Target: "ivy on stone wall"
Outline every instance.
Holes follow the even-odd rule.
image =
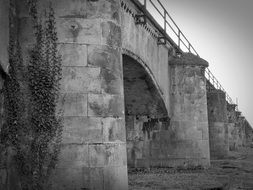
[[[30,107],[29,111],[31,130],[33,134],[33,140],[31,146],[32,163],[31,167],[32,169],[33,189],[45,189],[47,184],[48,178],[50,175],[56,164],[58,155],[60,150],[62,127],[61,117],[57,117],[60,113],[57,114],[57,104],[60,85],[61,73],[61,59],[57,52],[57,33],[56,33],[54,13],[52,6],[50,5],[48,13],[46,13],[46,20],[44,23],[39,19],[37,9],[37,2],[34,0],[29,0],[28,3],[30,10],[30,15],[33,21],[33,26],[35,33],[36,41],[30,55],[30,61],[28,67],[28,83],[30,95]]]
[[[55,22],[54,11],[51,4],[47,11],[44,23],[39,16],[37,9],[37,0],[28,0],[29,13],[32,20],[35,38],[35,43],[32,48],[29,55],[30,59],[27,68],[24,68],[20,45],[15,34],[15,30],[11,30],[11,27],[14,23],[13,15],[10,13],[10,24],[9,71],[9,75],[4,83],[4,95],[5,103],[4,107],[5,117],[5,122],[0,131],[1,144],[5,146],[6,150],[10,147],[14,150],[14,154],[15,166],[19,177],[18,182],[23,190],[39,190],[50,189],[50,185],[49,178],[56,165],[59,153],[63,126],[62,122],[61,111],[57,111],[57,104],[59,96],[60,84],[62,73],[61,57],[57,53],[57,36]],[[12,0],[11,7],[15,7]]]

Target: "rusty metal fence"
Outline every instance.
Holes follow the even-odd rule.
[[[161,0],[132,0],[142,11],[144,16],[148,16],[144,14],[146,14],[151,15],[159,25],[159,27],[161,27],[163,31],[161,33],[164,35],[165,39],[167,35],[168,41],[173,40],[173,42],[181,52],[189,52],[199,56],[199,55],[195,49],[183,33],[175,22],[167,11],[164,6],[160,1]],[[221,90],[226,94],[226,99],[229,104],[234,104],[233,100],[232,99],[221,85],[220,83],[208,68],[206,68],[205,75],[205,76],[207,80],[211,85],[213,87],[216,89]]]

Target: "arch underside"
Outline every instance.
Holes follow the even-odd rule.
[[[125,107],[126,127],[127,150],[128,164],[129,167],[147,167],[151,166],[152,160],[156,158],[161,154],[161,150],[154,144],[160,144],[160,135],[162,131],[168,129],[170,119],[169,119],[167,110],[162,97],[160,93],[158,88],[153,80],[150,75],[143,66],[134,59],[127,55],[123,55],[123,64],[124,86]],[[156,154],[159,152],[160,154]]]

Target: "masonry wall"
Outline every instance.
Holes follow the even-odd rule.
[[[213,90],[207,93],[208,111],[209,134],[210,144],[210,158],[213,159],[218,159],[223,158],[227,156],[229,149],[228,132],[227,107],[226,98],[224,92],[220,90]]]
[[[237,149],[238,147],[238,140],[239,136],[238,134],[238,130],[236,126],[236,113],[235,109],[236,105],[227,103],[227,110],[228,126],[228,136],[229,150],[231,150],[232,151]]]
[[[56,14],[56,22],[59,41],[59,52],[62,56],[63,70],[63,77],[61,87],[61,93],[59,106],[64,112],[64,125],[62,147],[59,162],[52,178],[52,188],[58,190],[83,189],[96,189],[123,190],[128,188],[127,181],[127,169],[126,146],[123,82],[123,75],[121,45],[121,33],[120,2],[116,0],[92,1],[83,1],[53,0],[52,5]],[[34,41],[33,35],[33,31],[25,0],[18,1],[19,15],[19,37],[26,64],[29,51]],[[47,0],[39,0],[38,3],[40,14],[49,5]]]

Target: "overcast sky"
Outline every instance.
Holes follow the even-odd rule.
[[[239,109],[253,127],[253,0],[161,0],[169,12],[183,32],[195,48],[201,57],[209,62],[209,68],[219,81],[234,101],[238,98]]]

